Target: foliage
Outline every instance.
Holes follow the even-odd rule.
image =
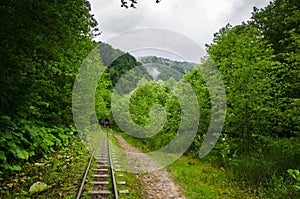
[[[47,184],[46,184],[42,182],[36,182],[30,187],[29,192],[29,193],[33,194],[35,193],[42,192],[46,190],[47,190],[48,187]]]
[[[214,71],[209,71],[209,65],[216,65],[222,77],[226,91],[227,108],[225,125],[218,143],[215,148],[206,159],[216,166],[225,168],[230,177],[260,197],[271,197],[267,192],[271,190],[278,198],[299,197],[298,177],[300,149],[299,135],[300,129],[300,55],[299,2],[295,0],[275,0],[261,10],[255,8],[250,21],[234,26],[228,25],[215,34],[212,43],[207,46],[208,57],[204,58],[199,66],[193,68],[193,64],[152,57],[141,58],[142,63],[147,64],[146,68],[130,54],[114,49],[108,44],[102,43],[97,47],[95,56],[96,62],[87,63],[82,66],[83,73],[77,77],[77,82],[85,85],[75,100],[75,109],[83,110],[87,107],[91,108],[77,120],[83,123],[90,123],[95,109],[99,120],[110,120],[115,128],[115,122],[112,117],[111,100],[113,90],[120,97],[119,115],[125,116],[123,108],[129,100],[130,117],[138,125],[144,127],[151,124],[154,115],[157,123],[163,120],[163,114],[153,115],[159,112],[159,107],[164,107],[167,121],[157,134],[146,139],[130,138],[133,143],[142,147],[144,151],[156,150],[168,144],[178,133],[182,114],[191,115],[193,113],[182,113],[181,105],[173,90],[182,95],[186,103],[192,106],[191,101],[177,85],[187,86],[185,80],[191,85],[197,96],[201,118],[196,136],[188,151],[193,155],[197,154],[205,137],[211,120],[221,118],[212,118],[212,95],[203,76],[204,71],[211,81],[217,81]],[[72,142],[75,132],[72,119],[72,88],[75,77],[83,59],[97,44],[90,40],[97,24],[89,12],[89,3],[84,0],[73,0],[49,2],[45,1],[14,1],[10,0],[2,2],[0,16],[1,37],[0,56],[2,63],[0,70],[1,93],[0,104],[0,161],[1,175],[22,172],[22,165],[30,164],[31,160],[45,157],[61,148],[68,147]],[[205,197],[212,197],[215,193],[213,189],[203,186],[195,191],[200,193]],[[160,73],[157,78],[165,81],[150,81],[150,77],[145,70],[157,69]],[[51,159],[52,172],[67,169],[70,165],[60,168],[61,162],[55,159]],[[194,179],[192,172],[177,169],[178,171]],[[93,75],[103,69],[102,79],[96,79]],[[15,183],[9,183],[5,189],[15,188]],[[188,160],[189,164],[196,165],[201,163]],[[175,79],[170,78],[170,73],[175,74]],[[89,77],[91,81],[83,81]],[[186,183],[184,176],[181,180]]]
[[[192,198],[196,199],[201,198],[257,198],[256,193],[249,189],[245,189],[242,187],[240,187],[238,183],[231,180],[228,176],[228,172],[223,168],[214,167],[209,163],[202,161],[191,156],[183,156],[172,164],[167,167],[175,181],[177,183],[185,190],[185,194],[188,198]]]
[[[111,45],[101,42],[100,42],[98,47],[100,52],[100,56],[104,66],[107,66],[106,72],[110,74],[110,78],[112,82],[112,85],[115,86],[116,84],[122,76],[123,75],[129,71],[134,69],[138,69],[142,70],[137,73],[141,75],[141,76],[145,76],[145,78],[149,78],[149,74],[148,77],[146,71],[141,67],[137,67],[141,65],[142,64],[138,62],[135,57],[134,57],[130,54],[122,51],[118,49],[114,49]],[[136,79],[137,77],[132,76],[133,79]]]
[[[273,197],[267,194],[271,189],[279,198],[292,198],[300,195],[292,188],[292,182],[286,172],[290,168],[299,169],[299,135],[300,129],[299,110],[299,84],[300,76],[299,63],[300,57],[299,46],[299,2],[294,0],[276,0],[261,10],[254,9],[252,20],[233,27],[229,24],[214,35],[213,43],[207,45],[208,57],[202,60],[201,64],[183,77],[192,85],[196,93],[201,115],[198,132],[189,150],[192,154],[196,154],[200,147],[206,134],[213,111],[211,105],[211,95],[201,73],[207,69],[208,64],[215,64],[221,74],[226,91],[227,108],[225,124],[220,138],[215,148],[206,159],[215,165],[226,167],[234,180],[240,182],[242,186],[248,187],[261,197]],[[162,103],[168,110],[168,121],[160,133],[166,136],[144,139],[134,139],[145,151],[156,149],[166,145],[166,140],[171,140],[173,134],[177,131],[179,126],[176,122],[180,117],[179,111],[180,107],[177,100],[167,92],[163,92],[169,97]],[[159,95],[155,83],[151,83],[135,91],[131,100],[132,116],[137,124],[144,125],[150,123],[148,115],[149,108],[158,99],[152,96]],[[159,87],[169,84],[160,82]],[[216,80],[214,75],[210,75],[211,80]]]
[[[1,99],[1,111],[14,120],[23,118],[45,122],[50,125],[55,124],[68,124],[72,121],[71,114],[71,109],[66,107],[70,107],[72,83],[83,58],[94,44],[90,41],[89,31],[96,23],[91,17],[87,3],[83,0],[76,1],[58,1],[51,3],[44,1],[5,1],[1,7],[1,25],[2,29],[1,40],[1,85],[6,85],[0,88],[3,95]]]
[[[132,120],[140,126],[145,126],[149,125],[152,121],[150,116],[152,109],[154,105],[161,105],[165,110],[167,114],[167,119],[165,124],[162,129],[153,136],[152,136],[147,139],[141,139],[143,143],[148,150],[155,150],[167,144],[172,138],[176,134],[176,130],[179,124],[179,117],[180,111],[178,103],[176,99],[170,90],[161,82],[156,83],[156,82],[151,81],[145,83],[134,92],[130,99],[129,108]],[[161,117],[158,113],[154,111],[155,117]]]
[[[99,53],[101,60],[99,64],[104,66],[105,70],[101,77],[98,81],[97,88],[95,95],[95,105],[97,117],[100,120],[109,120],[114,127],[115,123],[111,111],[111,96],[114,88],[116,89],[115,91],[122,93],[127,93],[135,89],[139,81],[144,78],[146,79],[150,79],[150,76],[137,60],[133,56],[118,49],[114,49],[111,45],[101,42],[100,41],[97,49],[99,49]]]
[[[276,0],[262,10],[254,10],[252,21],[233,27],[228,25],[215,34],[213,43],[207,46],[209,56],[214,60],[222,75],[227,94],[227,101],[228,105],[226,121],[223,131],[223,136],[209,158],[213,161],[232,169],[235,179],[257,188],[263,185],[268,186],[277,194],[278,198],[295,197],[296,193],[292,190],[285,171],[289,168],[298,168],[300,164],[299,160],[299,128],[299,101],[298,88],[299,82],[297,78],[299,74],[299,30],[291,27],[296,27],[299,22],[297,3],[294,1]]]
[[[299,53],[300,31],[299,27],[300,21],[299,1],[291,0],[276,0],[268,5],[268,6],[260,10],[255,9],[252,17],[253,23],[262,33],[265,41],[271,46],[274,51],[274,60],[279,61],[280,64],[276,65],[273,71],[270,71],[271,76],[274,80],[274,84],[271,86],[274,88],[275,102],[272,106],[275,107],[271,114],[275,116],[273,124],[276,132],[279,136],[292,136],[294,133],[299,132],[299,87],[299,79],[300,75],[299,68],[299,60],[300,58]]]
[[[31,1],[24,0],[16,1],[9,0],[1,3],[0,25],[1,29],[0,44],[1,61],[0,74],[1,94],[0,105],[1,114],[0,123],[1,132],[0,137],[0,167],[3,172],[21,169],[20,165],[32,158],[38,158],[63,146],[67,146],[75,130],[72,126],[73,122],[72,115],[72,102],[71,97],[73,82],[83,59],[95,45],[91,40],[91,32],[97,24],[89,12],[89,3],[84,0],[53,1],[53,2],[35,0]]]
[[[137,8],[136,5],[138,3],[137,0],[129,0],[129,2],[126,0],[121,0],[121,7],[128,9],[129,8],[136,9]],[[158,3],[162,0],[156,0],[156,3]],[[130,2],[130,5],[127,4]]]
[[[114,49],[111,45],[108,44],[103,42],[99,42],[99,44],[98,48],[100,52],[100,56],[104,66],[110,66],[113,61],[124,54],[125,54],[124,52],[118,49]]]
[[[172,77],[177,81],[180,81],[183,77],[183,75],[189,72],[194,68],[196,64],[187,62],[182,62],[169,60],[169,59],[152,56],[149,56],[145,57],[140,57],[139,59],[143,64],[143,65],[152,76],[154,80],[161,80],[166,81]]]
[[[70,139],[72,139],[75,130],[74,127],[51,127],[51,128],[36,126],[31,123],[27,121],[23,120],[20,126],[15,126],[4,133],[0,135],[1,142],[0,149],[0,158],[1,162],[0,166],[2,171],[11,170],[20,170],[22,165],[30,158],[34,157],[36,158],[41,157],[45,154],[53,152],[59,148],[68,146]]]
[[[287,171],[290,175],[291,176],[296,180],[296,184],[292,186],[297,190],[300,191],[300,175],[299,170],[293,169],[295,170],[291,169],[288,169]]]
[[[110,76],[108,73],[104,73],[98,83],[95,96],[95,108],[97,116],[98,119],[99,117],[99,121],[104,120],[102,121],[106,120],[113,121],[110,107],[111,99],[112,86],[112,82],[110,80]]]
[[[81,141],[75,135],[66,148],[61,148],[57,151],[54,151],[50,154],[45,155],[34,162],[28,162],[21,166],[20,170],[13,173],[5,179],[0,182],[0,198],[70,198],[74,198],[75,196],[68,193],[77,189],[77,185],[71,184],[76,181],[80,181],[81,177],[77,175],[81,169],[83,169],[82,165],[86,164],[88,151]],[[47,184],[47,190],[35,194],[30,192],[30,188],[35,182],[39,182]]]

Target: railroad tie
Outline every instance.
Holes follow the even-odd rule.
[[[96,190],[94,191],[88,191],[88,194],[91,195],[105,195],[103,194],[107,195],[105,194],[111,194],[111,191],[107,190]]]

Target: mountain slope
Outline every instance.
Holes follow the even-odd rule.
[[[172,77],[177,81],[178,81],[182,78],[184,74],[192,70],[192,68],[197,64],[193,63],[187,62],[174,61],[164,58],[153,56],[147,56],[145,57],[139,57],[137,60],[144,64],[143,65],[151,76],[152,76],[154,80],[162,80],[166,81]]]
[[[118,84],[117,90],[122,93],[127,93],[133,90],[141,79],[148,79],[148,80],[152,79],[140,62],[137,61],[135,57],[128,53],[114,48],[110,45],[102,42],[99,42],[100,45],[98,47],[100,51],[101,60],[105,66],[107,66],[106,72],[110,74],[110,78],[114,87]]]

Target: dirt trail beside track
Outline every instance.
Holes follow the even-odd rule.
[[[137,172],[136,176],[143,184],[143,190],[144,198],[155,199],[185,199],[186,197],[182,194],[182,190],[179,186],[175,184],[173,180],[165,169],[161,169],[153,172],[145,173],[141,173]],[[129,166],[137,171],[141,168],[143,168],[143,165],[147,164],[147,166],[151,165],[156,166],[157,163],[152,158],[148,156],[129,144],[120,136],[115,134],[115,136],[118,140],[119,145],[125,152]],[[135,154],[134,156],[131,154]]]

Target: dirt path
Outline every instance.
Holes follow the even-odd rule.
[[[150,173],[137,173],[136,175],[138,179],[140,179],[144,186],[144,198],[155,199],[185,199],[186,197],[182,194],[182,190],[179,186],[175,184],[173,180],[165,169],[161,169]],[[150,157],[133,147],[129,144],[120,136],[115,134],[115,136],[118,140],[120,147],[124,150],[127,157],[128,162],[129,166],[137,171],[141,168],[146,164],[148,168],[150,164],[151,165],[155,166],[157,163]],[[134,156],[131,154],[135,154]]]

